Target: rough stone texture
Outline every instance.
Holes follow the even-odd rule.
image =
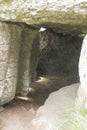
[[[36,76],[36,69],[38,57],[39,51],[39,35],[38,30],[33,29],[28,26],[24,24],[18,24],[2,22],[1,24],[0,22],[0,70],[1,74],[0,75],[0,105],[4,104],[12,100],[14,97],[16,93],[23,95],[25,95],[28,93],[29,89],[29,85],[35,80]],[[16,91],[17,88],[17,93]]]
[[[79,82],[78,84],[74,84],[69,86],[64,87],[57,91],[50,94],[50,95],[43,106],[42,106],[37,110],[35,119],[32,122],[32,123],[35,127],[35,130],[69,130],[69,128],[68,128],[70,124],[69,120],[70,121],[72,121],[68,118],[70,114],[74,110],[76,97],[79,85]],[[62,129],[62,126],[66,124],[67,128],[68,129]],[[67,126],[68,121],[69,122],[69,123]],[[74,122],[73,126],[75,124]],[[75,112],[74,114],[76,114]],[[85,130],[84,128],[83,130]],[[73,121],[72,122],[73,124]]]
[[[35,25],[39,25],[38,27],[42,25],[43,26],[48,28],[50,27],[59,32],[63,32],[70,33],[68,32],[75,33],[87,33],[87,1],[85,0],[49,0],[40,0],[42,1],[36,0],[11,0],[1,0],[0,3],[0,20],[13,21],[20,22],[24,22],[28,24],[30,24],[36,27]]]
[[[86,35],[83,41],[82,47],[80,55],[79,66],[79,75],[81,84],[84,89],[87,95],[87,35]]]
[[[80,51],[81,50],[82,38],[77,36],[67,35],[57,34],[51,31],[47,30],[45,31],[40,33],[40,49],[41,47],[39,58],[37,69],[37,71],[38,75],[43,76],[45,75],[50,76],[56,76],[66,78],[66,76],[68,80],[71,81],[75,83],[75,82],[79,81],[78,70],[78,66]]]
[[[80,83],[81,83],[78,93],[78,97],[80,101],[80,103],[84,103],[85,101],[86,105],[85,103],[86,107],[87,110],[87,34],[84,38],[81,51],[80,55],[79,64],[79,71]]]
[[[0,23],[0,105],[5,103],[13,99],[15,94],[16,90],[18,75],[18,67],[20,46],[20,42],[21,28],[18,26],[14,24],[4,23]]]
[[[36,70],[37,62],[39,51],[39,38],[38,31],[33,29],[31,29],[26,26],[24,26],[24,28],[22,32],[21,42],[22,40],[20,53],[19,68],[19,75],[17,89],[17,93],[23,95],[23,96],[28,94],[30,84],[35,80]]]

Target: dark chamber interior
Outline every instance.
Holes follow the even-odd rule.
[[[38,63],[36,71],[37,71],[37,77],[41,77],[39,76],[45,77],[43,76],[50,77],[50,76],[57,77],[63,77],[67,78],[67,80],[71,81],[71,83],[77,82],[79,81],[78,66],[80,53],[83,37],[77,35],[65,34],[58,34],[47,30],[45,31],[40,33],[40,51],[38,59]]]
[[[53,32],[54,31],[47,30],[39,33],[39,45],[36,41],[36,38],[35,41],[36,43],[33,45],[31,53],[31,63],[32,61],[30,68],[31,74],[30,72],[31,83],[29,87],[29,91],[27,95],[33,104],[33,102],[40,105],[44,104],[45,101],[51,92],[55,91],[61,88],[62,87],[75,83],[79,82],[78,66],[81,48],[83,37],[81,36],[71,34],[67,34],[63,33],[62,34]],[[22,62],[23,62],[26,60],[23,61],[23,58],[21,58]],[[38,44],[39,46],[40,43],[40,47],[36,46]],[[24,62],[24,67],[25,67],[25,63]],[[19,68],[23,69],[22,67]],[[31,76],[32,74],[34,76]],[[37,60],[38,57],[38,62]],[[37,68],[36,66],[37,63]],[[38,54],[39,52],[39,56]],[[35,72],[36,70],[36,74]],[[33,68],[35,69],[32,69]]]

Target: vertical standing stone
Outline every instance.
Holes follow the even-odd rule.
[[[80,55],[79,64],[79,72],[80,82],[81,84],[79,88],[78,94],[78,98],[80,103],[86,103],[87,101],[86,102],[87,98],[87,34],[84,38],[81,51]]]
[[[12,100],[14,98],[16,91],[18,75],[18,68],[19,56],[21,37],[21,28],[18,26],[14,24],[4,23],[0,23],[0,105],[1,105]]]
[[[19,73],[18,86],[17,93],[23,95],[23,96],[28,94],[29,90],[29,85],[30,85],[32,81],[34,81],[35,76],[35,72],[37,64],[37,60],[39,52],[39,44],[38,39],[39,41],[38,35],[38,31],[33,29],[31,29],[25,26],[23,31],[22,34],[22,41],[20,54],[19,69]]]

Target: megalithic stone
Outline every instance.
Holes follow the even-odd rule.
[[[18,72],[19,56],[20,49],[21,37],[21,32],[22,30],[18,25],[10,23],[0,22],[0,105],[2,105],[12,100],[14,97],[16,93],[17,82],[18,78]]]
[[[31,83],[35,80],[36,70],[37,63],[39,51],[39,34],[38,30],[32,29],[27,26],[24,26],[24,28],[22,32],[22,40],[20,53],[19,64],[19,75],[17,89],[17,94],[24,96],[28,94],[29,90],[29,87]]]
[[[79,64],[79,71],[80,85],[78,93],[78,97],[81,104],[85,103],[85,105],[87,108],[86,104],[87,100],[86,102],[87,98],[87,35],[86,35],[83,40],[81,51],[80,55]]]

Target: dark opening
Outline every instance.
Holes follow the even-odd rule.
[[[37,69],[36,68],[37,73],[37,77],[44,76],[48,77],[53,76],[66,78],[70,83],[74,83],[79,81],[78,68],[79,59],[81,47],[82,41],[83,38],[80,36],[76,36],[69,34],[56,34],[52,32],[47,30],[48,31],[41,32],[40,35],[40,53],[39,55]]]

